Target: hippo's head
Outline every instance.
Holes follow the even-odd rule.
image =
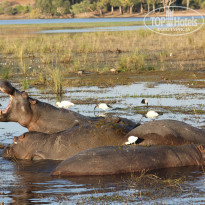
[[[13,143],[6,148],[5,148],[3,153],[3,157],[8,158],[26,159],[30,159],[31,157],[29,153],[26,148],[24,140],[25,136],[25,134],[23,134],[19,137],[14,137],[13,142]]]
[[[25,91],[21,92],[16,89],[7,81],[1,81],[0,84],[0,89],[2,92],[7,94],[10,95],[10,100],[9,104],[5,110],[4,111],[0,110],[0,121],[3,122],[9,122],[13,121],[14,122],[19,122],[22,126],[26,126],[30,121],[32,116],[32,113],[31,104],[35,104],[36,102],[35,100],[31,99]]]

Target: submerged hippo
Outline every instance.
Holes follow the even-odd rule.
[[[128,173],[136,172],[145,171],[163,168],[177,167],[199,165],[205,165],[205,146],[198,146],[191,144],[190,145],[172,146],[161,146],[157,145],[148,147],[132,145],[133,146],[119,146],[103,147],[95,148],[81,152],[74,156],[67,159],[59,164],[56,168],[52,173],[52,175],[69,176],[97,175],[106,175]]]
[[[157,120],[149,122],[137,127],[129,132],[124,138],[122,142],[123,145],[128,143],[130,135],[131,136],[135,136],[136,140],[135,144],[144,145],[178,145],[194,143],[195,144],[205,144],[205,130],[196,128],[183,122],[178,121],[174,120]]]
[[[35,132],[28,132],[23,134],[19,137],[14,137],[13,143],[4,150],[3,156],[11,158],[14,157],[18,159],[24,159],[35,160],[44,159],[63,160],[80,152],[91,148],[103,146],[116,145],[120,145],[126,131],[122,126],[117,123],[109,123],[102,121],[98,122],[80,126],[76,126],[67,130],[52,134],[41,133]]]
[[[0,112],[0,122],[16,122],[29,129],[27,130],[32,131],[46,133],[53,133],[67,129],[77,125],[82,124],[88,123],[88,121],[98,120],[98,118],[92,118],[84,116],[74,111],[68,110],[61,108],[57,108],[47,103],[41,102],[30,97],[28,95],[25,91],[21,92],[15,88],[7,81],[0,81],[0,89],[2,92],[10,95],[10,101],[8,106],[5,110]],[[129,120],[121,118],[116,119],[125,126],[129,127],[129,131],[135,127],[137,127],[135,123]]]

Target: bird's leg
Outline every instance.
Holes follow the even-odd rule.
[[[144,116],[142,116],[138,122],[137,123],[137,124],[141,124],[141,121]]]

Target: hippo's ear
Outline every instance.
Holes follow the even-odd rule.
[[[22,95],[23,98],[28,98],[28,96],[27,92],[23,91],[21,95]]]
[[[25,134],[22,134],[19,138],[19,140],[23,141],[24,137],[25,139]]]
[[[13,143],[16,144],[17,144],[18,138],[19,137],[14,137],[13,139]]]
[[[201,145],[197,146],[200,151],[201,152],[205,152],[205,145]]]
[[[29,99],[29,103],[33,105],[36,104],[36,100],[32,99]]]

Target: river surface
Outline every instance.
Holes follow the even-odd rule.
[[[16,25],[35,24],[49,24],[54,23],[52,24],[67,23],[90,23],[111,22],[137,22],[144,21],[144,17],[136,17],[126,18],[122,17],[124,18],[86,18],[60,19],[25,19],[7,20],[0,20],[0,25]],[[191,16],[181,16],[180,19],[182,19],[186,18],[190,19],[193,17]],[[203,17],[199,16],[194,16],[195,19],[200,19]],[[151,18],[147,17],[146,20],[147,21],[151,21]]]
[[[96,177],[79,177],[59,178],[51,177],[50,173],[57,165],[59,161],[46,160],[38,161],[12,161],[2,158],[2,150],[0,150],[0,203],[33,204],[130,204],[205,204],[205,175],[204,168],[200,167],[188,167],[157,170],[149,173],[156,178],[135,182],[139,174]],[[157,119],[174,119],[183,121],[197,127],[205,126],[205,114],[200,114],[197,110],[204,110],[205,90],[203,89],[189,88],[184,85],[180,85],[164,83],[147,83],[147,82],[128,85],[121,85],[105,88],[100,88],[95,86],[89,87],[73,87],[66,89],[66,92],[61,100],[70,100],[76,103],[70,109],[88,116],[94,116],[94,111],[95,104],[91,101],[106,102],[110,102],[112,108],[104,112],[97,109],[95,115],[107,114],[124,117],[138,122],[142,116],[141,112],[146,111],[147,107],[141,104],[141,99],[146,97],[149,102],[149,108],[163,112],[163,114]],[[15,123],[6,123],[0,122],[0,143],[7,145],[11,143],[14,136],[18,136],[28,130]],[[44,94],[46,91],[39,90],[34,87],[26,90],[32,98],[37,98],[42,101],[55,105],[57,100],[55,95],[51,94]],[[9,97],[1,92],[0,97],[1,108],[5,109],[9,102]],[[142,124],[153,119],[142,118]],[[17,88],[21,89],[18,84],[14,84]]]
[[[130,18],[92,18],[62,19],[27,19],[7,20],[0,20],[0,25],[22,25],[43,24],[57,24],[61,23],[65,24],[76,23],[76,24],[81,23],[96,23],[107,22],[109,26],[110,21],[111,22],[136,22],[136,24],[139,22],[149,22],[153,20],[149,17],[144,18],[140,17],[132,17]],[[76,33],[89,32],[93,32],[122,31],[133,31],[141,29],[154,29],[160,26],[159,25],[137,25],[135,26],[125,26],[105,27],[85,28],[59,29],[43,30],[36,32],[39,33]],[[187,19],[191,20],[193,18],[197,20],[203,20],[203,23],[199,23],[199,25],[203,24],[204,23],[203,16],[178,16],[180,17],[176,17],[180,20]],[[170,28],[170,26],[168,25],[164,25],[159,27],[161,28]],[[165,17],[158,17],[159,19]]]
[[[9,204],[105,204],[205,204],[205,169],[201,167],[187,167],[156,170],[149,173],[152,177],[146,180],[139,181],[139,174],[108,176],[56,178],[50,176],[50,172],[58,165],[59,161],[46,160],[38,161],[20,161],[18,160],[10,161],[2,157],[2,150],[0,150],[0,203]],[[142,98],[147,98],[149,102],[149,109],[159,111],[163,113],[157,119],[173,119],[180,120],[199,128],[205,125],[205,115],[199,111],[204,109],[205,93],[205,89],[189,88],[184,85],[171,84],[167,83],[148,83],[144,82],[127,85],[123,85],[104,88],[100,88],[95,86],[89,87],[71,87],[67,89],[61,100],[72,100],[76,105],[70,108],[72,110],[88,116],[103,115],[107,114],[116,116],[125,117],[134,121],[144,123],[153,119],[142,118],[142,114],[147,111],[147,107],[141,104]],[[36,24],[59,23],[73,23],[92,22],[143,21],[143,18],[98,18],[94,19],[52,19],[6,20],[0,20],[0,25],[10,24]],[[20,126],[19,124],[10,122],[8,123],[0,122],[0,143],[6,146],[12,143],[14,136],[18,136],[27,131],[27,129]],[[26,90],[32,98],[37,98],[42,101],[55,105],[57,100],[56,96],[44,90],[39,90],[33,87]],[[105,112],[98,110],[94,113],[95,101],[108,103],[113,107]],[[9,103],[9,96],[0,92],[0,99],[1,109],[5,109]],[[22,90],[20,86],[14,83],[14,86]]]

